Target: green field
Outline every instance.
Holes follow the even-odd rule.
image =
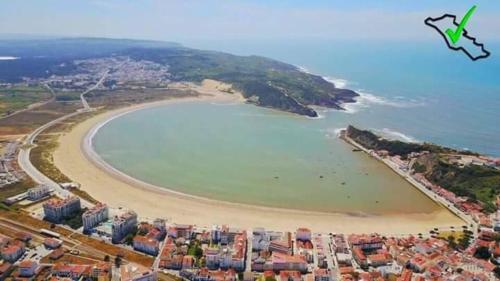
[[[51,94],[46,88],[41,87],[17,86],[13,86],[8,88],[4,87],[0,88],[0,117],[7,116],[19,110],[25,109],[31,104],[39,102],[50,99]]]

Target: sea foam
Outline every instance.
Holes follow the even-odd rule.
[[[374,131],[383,137],[387,139],[393,140],[397,140],[407,142],[413,143],[417,143],[421,142],[417,139],[413,137],[398,131],[393,130],[388,128],[384,128],[380,130],[378,129],[373,129],[373,131]]]
[[[7,60],[15,60],[19,59],[19,57],[9,56],[0,56],[0,61]]]
[[[414,107],[421,106],[425,105],[425,102],[414,99],[408,99],[403,96],[396,96],[392,98],[384,97],[375,95],[366,91],[362,89],[353,89],[359,96],[355,97],[356,102],[352,103],[345,103],[341,105],[345,110],[344,112],[352,114],[369,107],[372,105],[376,105],[400,108],[409,108]],[[322,76],[323,79],[329,82],[334,84],[336,88],[344,89],[348,86],[352,86],[356,84],[352,82],[345,79],[332,77],[328,76]],[[298,70],[310,74],[314,74],[306,68],[302,66],[296,66]],[[322,119],[321,115],[319,118]]]

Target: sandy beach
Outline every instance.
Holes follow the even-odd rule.
[[[363,217],[345,214],[309,212],[271,208],[210,200],[182,194],[153,186],[139,181],[121,173],[100,160],[90,148],[92,135],[103,124],[113,118],[132,111],[154,106],[162,106],[197,100],[229,102],[243,102],[243,97],[237,93],[231,94],[226,93],[230,86],[212,81],[206,81],[200,86],[183,84],[175,85],[176,87],[194,90],[203,95],[197,98],[174,99],[142,105],[137,105],[100,114],[82,122],[60,138],[60,144],[54,153],[54,163],[62,172],[74,181],[81,184],[81,188],[98,200],[106,203],[112,207],[122,207],[134,210],[143,218],[163,217],[175,222],[209,226],[213,224],[223,224],[250,229],[254,227],[264,227],[276,230],[294,230],[300,227],[308,227],[317,232],[358,233],[408,234],[425,233],[435,227],[461,226],[463,222],[444,208],[429,214],[410,214]]]

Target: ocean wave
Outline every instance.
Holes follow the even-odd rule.
[[[325,137],[330,138],[337,138],[341,135],[340,134],[341,131],[346,129],[345,127],[343,128],[330,128],[322,130],[325,134]]]
[[[344,88],[349,84],[351,84],[348,80],[340,78],[338,78],[327,76],[322,76],[323,79],[335,85],[336,88]],[[315,74],[306,68],[302,66],[294,66],[300,71],[309,74]]]
[[[308,74],[312,74],[308,69],[302,66],[296,65],[295,67],[300,71]]]
[[[396,140],[413,143],[417,143],[421,142],[417,139],[411,136],[398,131],[393,130],[388,128],[384,128],[382,129],[373,129],[376,133],[380,135],[384,138],[392,140]]]
[[[400,108],[408,108],[422,106],[426,105],[424,101],[412,98],[412,99],[402,96],[397,96],[389,98],[375,95],[366,91],[362,89],[357,89],[356,92],[360,95],[354,99],[357,101],[354,103],[346,103],[342,105],[344,108],[346,113],[355,113],[372,105],[377,105],[393,107]],[[329,82],[334,84],[336,88],[342,89],[357,84],[352,82],[345,79],[332,77],[328,76],[322,76],[322,78]],[[306,68],[302,66],[296,66],[297,70],[310,74],[314,74]]]
[[[349,84],[351,84],[349,81],[344,79],[331,77],[325,76],[322,77],[322,78],[327,81],[331,83],[333,83],[336,88],[343,89]]]
[[[354,99],[357,101],[354,103],[347,103],[343,104],[346,113],[355,113],[372,105],[377,105],[393,107],[400,108],[409,108],[413,107],[424,106],[425,102],[421,100],[413,99],[407,99],[406,97],[398,96],[393,98],[389,98],[378,96],[360,90],[356,92],[360,95]]]
[[[19,57],[7,56],[0,56],[0,61],[5,60],[15,60],[19,59]]]

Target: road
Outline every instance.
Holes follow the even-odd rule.
[[[89,106],[89,105],[86,99],[85,100],[85,95],[96,89],[104,82],[106,78],[109,73],[109,69],[108,71],[106,71],[98,82],[93,86],[88,89],[80,95],[80,99],[82,103],[83,107],[83,111],[89,111],[93,109]]]
[[[83,108],[71,113],[58,118],[47,123],[33,131],[26,137],[23,143],[23,146],[20,150],[18,156],[18,163],[22,170],[37,183],[46,185],[53,189],[56,195],[62,198],[74,195],[72,193],[64,189],[57,183],[52,180],[39,171],[30,161],[30,153],[35,144],[34,141],[42,132],[60,122],[77,115],[94,110],[89,105],[85,98],[85,95],[99,87],[104,81],[107,76],[109,71],[108,71],[103,74],[101,79],[93,86],[88,89],[79,96],[82,102]],[[83,206],[88,207],[94,206],[92,203],[80,197]],[[47,86],[51,91],[53,93],[52,89],[47,84]]]

